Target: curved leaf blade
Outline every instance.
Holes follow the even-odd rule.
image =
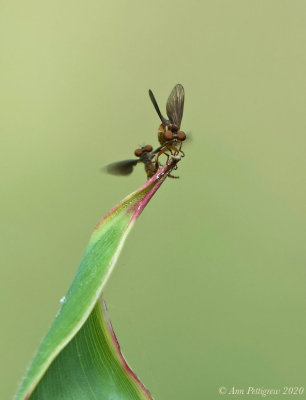
[[[88,319],[78,332],[63,350],[55,359],[30,397],[30,400],[67,400],[84,399],[88,400],[105,399],[124,399],[131,400],[140,399],[153,400],[151,396],[128,366],[124,359],[108,318],[105,303],[98,300]]]
[[[149,180],[137,190],[127,197],[110,211],[100,222],[96,227],[91,237],[74,279],[50,329],[43,340],[24,378],[14,400],[28,399],[35,388],[53,361],[68,344],[81,328],[89,317],[98,300],[114,266],[124,242],[134,222],[160,186],[179,160],[178,156],[170,159],[168,163],[163,167]]]

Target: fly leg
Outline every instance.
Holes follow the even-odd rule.
[[[179,179],[179,176],[176,176],[169,174],[168,177],[171,178],[175,179]]]
[[[172,154],[171,148],[170,150],[167,145],[166,145],[162,147],[159,151],[156,158],[156,163],[158,163],[159,158],[163,153],[167,158],[166,163],[168,162],[169,158],[169,154],[167,153],[168,149]]]
[[[175,141],[167,144],[168,148],[172,155],[177,156],[175,155],[181,154],[181,157],[184,157],[185,155],[185,153],[181,150],[182,146],[182,142],[180,141]],[[177,145],[174,145],[178,143],[178,147],[175,146]]]
[[[178,149],[178,153],[182,154],[181,155],[181,157],[184,157],[185,155],[185,153],[181,150],[182,146],[182,141],[180,141],[179,148]]]

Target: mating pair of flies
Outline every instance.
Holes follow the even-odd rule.
[[[166,119],[161,113],[158,105],[152,91],[149,89],[149,95],[155,109],[161,121],[161,124],[158,130],[158,138],[160,145],[157,149],[153,150],[152,145],[147,145],[135,150],[134,153],[137,159],[126,160],[110,164],[106,167],[106,171],[111,174],[118,175],[128,175],[132,173],[134,166],[139,163],[143,163],[148,179],[152,177],[158,170],[160,166],[159,158],[163,153],[168,159],[170,155],[176,156],[180,154],[183,158],[184,154],[181,149],[182,143],[186,138],[186,136],[184,132],[180,130],[180,127],[183,114],[184,102],[184,89],[181,84],[177,84],[173,89],[169,96],[166,106],[167,115],[169,119]],[[169,175],[169,177],[178,178],[177,176]]]

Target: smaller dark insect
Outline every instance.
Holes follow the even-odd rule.
[[[182,143],[186,138],[186,134],[182,131],[180,129],[184,106],[184,99],[185,95],[183,86],[181,84],[177,84],[173,89],[168,98],[166,108],[168,120],[161,114],[159,107],[152,91],[149,89],[149,95],[155,109],[162,123],[159,128],[158,133],[158,139],[161,145],[160,149],[157,156],[157,161],[161,154],[165,154],[168,156],[166,152],[169,151],[171,154],[176,155],[180,153],[183,157],[185,155],[181,149]]]
[[[136,149],[134,153],[137,159],[124,160],[107,165],[104,169],[107,173],[114,175],[126,176],[130,175],[133,171],[134,167],[139,163],[143,163],[146,174],[149,180],[158,170],[160,166],[156,159],[156,154],[161,150],[161,146],[154,150],[151,145],[147,145],[140,148]],[[169,174],[168,173],[168,177],[176,179],[180,177]],[[177,170],[177,167],[173,168]]]
[[[134,167],[139,163],[143,163],[148,179],[152,177],[158,170],[159,166],[156,160],[156,154],[160,148],[159,148],[154,151],[152,145],[147,145],[140,148],[136,149],[134,153],[137,159],[133,159],[121,161],[110,164],[105,167],[106,171],[107,172],[114,175],[118,175],[125,176],[130,175],[133,171]]]

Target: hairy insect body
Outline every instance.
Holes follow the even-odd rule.
[[[151,160],[147,162],[144,162],[144,166],[146,174],[148,179],[152,177],[157,171],[159,167],[157,163],[153,160]]]
[[[159,107],[152,91],[149,89],[149,95],[155,109],[162,123],[158,130],[158,138],[161,148],[157,155],[157,162],[160,155],[164,154],[169,157],[168,151],[172,155],[176,156],[180,153],[183,157],[185,153],[181,150],[182,144],[185,140],[186,136],[184,132],[180,130],[180,127],[183,114],[184,104],[184,87],[178,83],[173,89],[168,99],[166,106],[167,115],[169,119],[165,118],[160,111]]]

